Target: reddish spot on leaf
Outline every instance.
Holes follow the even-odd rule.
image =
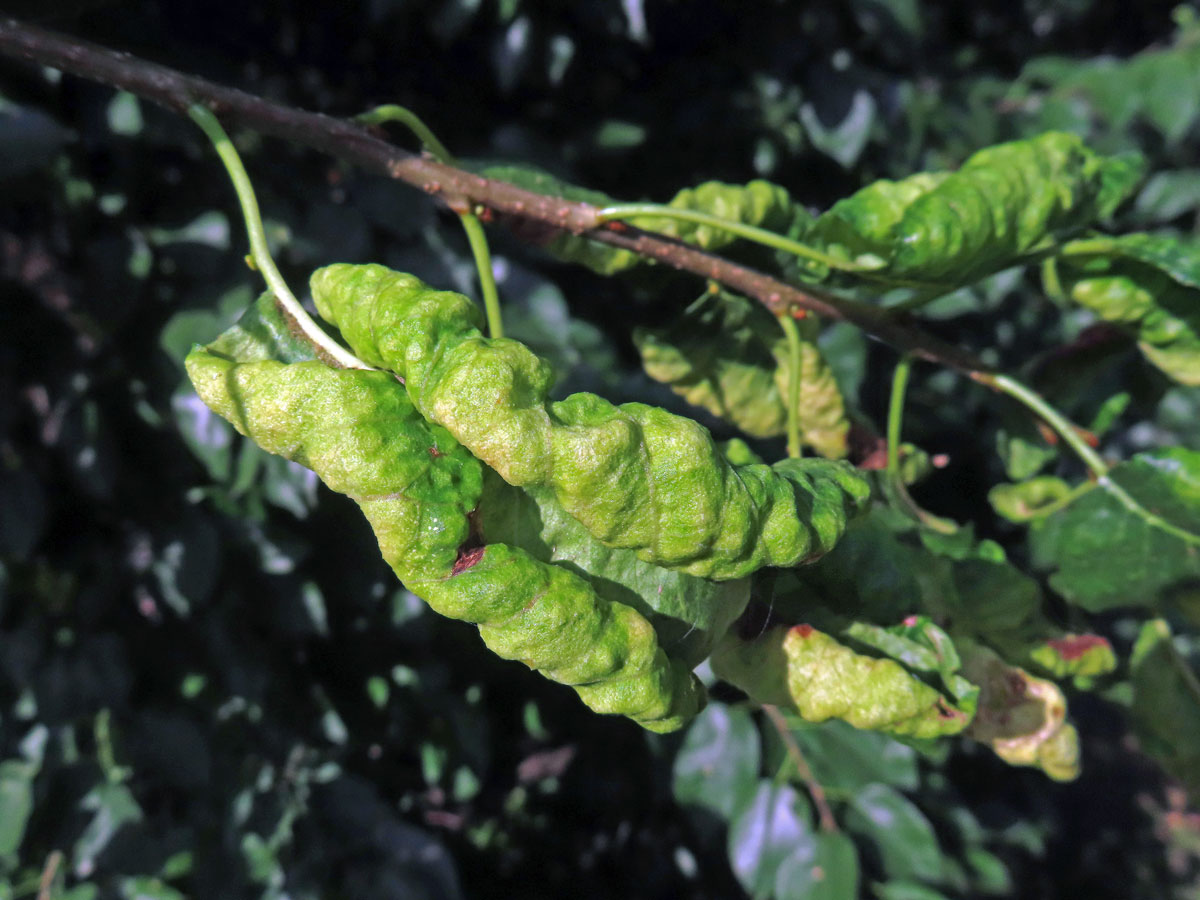
[[[791,631],[796,634],[802,639],[810,637],[813,633],[814,629],[811,625],[805,624],[800,624],[793,627]]]
[[[965,718],[967,716],[963,712],[955,709],[948,704],[944,697],[939,697],[937,703],[937,715],[943,720],[956,720]]]
[[[468,549],[460,549],[458,556],[452,568],[452,576],[458,575],[477,564],[482,558],[486,549],[486,546],[478,546]]]
[[[1078,659],[1094,648],[1111,646],[1106,638],[1093,634],[1084,634],[1080,635],[1069,635],[1063,638],[1046,641],[1048,646],[1061,658],[1066,661]]]
[[[436,446],[431,446],[428,450],[430,457],[436,459],[444,456]]]
[[[1027,682],[1024,676],[1020,673],[1015,671],[1008,674],[1005,688],[1010,700],[1018,701],[1026,695],[1027,689]]]

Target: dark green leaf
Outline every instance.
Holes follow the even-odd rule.
[[[803,842],[780,864],[776,877],[775,894],[776,900],[856,900],[859,896],[859,868],[857,851],[852,840],[842,834],[821,832],[813,835],[811,843]]]
[[[1069,600],[1092,612],[1123,606],[1153,606],[1164,591],[1200,577],[1200,538],[1186,539],[1168,529],[1175,528],[1194,535],[1200,534],[1200,452],[1179,448],[1160,451],[1140,454],[1114,468],[1108,477],[1166,525],[1167,529],[1132,512],[1120,499],[1099,486],[1083,492],[1071,503],[1032,523],[1031,542],[1035,564],[1052,572],[1050,584]]]
[[[1131,656],[1133,698],[1130,715],[1143,748],[1162,763],[1167,770],[1194,791],[1200,788],[1200,683],[1193,669],[1172,644],[1171,630],[1164,620],[1150,620],[1143,625]]]
[[[789,785],[776,786],[765,780],[760,782],[752,798],[731,823],[728,840],[729,857],[734,873],[747,892],[755,896],[769,896],[775,888],[777,875],[782,863],[797,850],[798,845],[810,843],[815,839],[811,829],[808,801]]]
[[[122,784],[103,783],[97,786],[82,799],[81,808],[93,813],[92,819],[76,841],[73,849],[71,866],[75,872],[83,874],[95,871],[97,857],[104,851],[118,831],[125,825],[141,821],[142,810],[127,787]]]
[[[33,806],[33,780],[38,768],[30,762],[19,760],[6,760],[0,763],[0,859],[15,853],[21,845]]]
[[[893,789],[883,784],[870,784],[852,797],[845,821],[848,829],[870,840],[878,852],[882,867],[889,880],[911,879],[937,883],[943,876],[942,852],[933,829],[925,815],[910,801]]]
[[[865,732],[840,721],[830,721],[819,725],[796,723],[792,731],[818,782],[830,789],[853,792],[873,782],[882,782],[907,790],[915,790],[919,782],[916,754],[912,748],[878,732]]]
[[[724,819],[730,819],[753,798],[757,785],[760,760],[760,743],[757,729],[749,713],[742,707],[711,703],[697,717],[690,727],[674,760],[673,789],[676,800],[681,803],[707,807]]]

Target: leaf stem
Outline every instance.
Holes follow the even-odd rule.
[[[642,203],[638,204],[616,204],[601,208],[595,216],[598,223],[642,217],[664,218],[690,222],[730,232],[759,244],[817,262],[839,271],[856,272],[864,271],[865,267],[837,259],[802,243],[765,229],[697,210],[681,209],[659,204]],[[643,227],[649,227],[648,223],[638,223]]]
[[[840,831],[823,787],[816,779],[786,721],[779,708],[772,704],[762,704],[761,708],[773,725],[785,747],[799,777],[808,791],[818,812],[819,823],[822,831],[831,833]]]
[[[801,337],[795,319],[787,312],[777,317],[786,338],[788,351],[789,369],[787,384],[787,400],[786,419],[787,453],[790,458],[798,458],[802,456],[800,433],[799,413],[801,382],[802,348]]]
[[[1149,525],[1194,546],[1200,546],[1200,535],[1179,527],[1147,509],[1111,478],[1109,466],[1083,438],[1073,424],[1035,392],[1010,376],[999,374],[980,374],[975,379],[1013,397],[1043,419],[1081,459],[1095,478],[1098,486],[1116,499],[1131,513],[1139,517]]]
[[[953,534],[959,529],[956,523],[932,514],[920,506],[909,494],[900,467],[901,432],[905,397],[913,360],[912,356],[905,354],[899,361],[894,372],[889,401],[887,425],[887,449],[886,474],[888,483],[894,496],[921,525],[944,534]]]
[[[494,277],[489,247],[485,233],[477,216],[471,213],[460,213],[459,217],[472,251],[478,274],[490,338],[503,338],[503,329],[502,316],[498,292]]]
[[[416,114],[407,108],[396,104],[383,104],[354,117],[354,121],[367,126],[378,126],[388,122],[398,122],[408,128],[435,159],[453,166],[454,160],[452,155],[431,130]]]
[[[1002,374],[977,375],[976,380],[1012,397],[1024,405],[1050,426],[1077,455],[1097,480],[1105,478],[1109,471],[1109,466],[1085,440],[1073,424],[1036,392],[1010,376]]]
[[[478,216],[471,211],[454,210],[459,217],[470,246],[477,271],[490,337],[495,338],[503,337],[502,315],[497,287],[495,281],[488,242]],[[387,122],[397,122],[409,129],[436,160],[451,167],[457,165],[455,158],[427,125],[413,111],[397,104],[384,104],[355,117],[356,122],[370,126],[377,126]]]
[[[218,120],[208,108],[200,104],[194,104],[188,108],[188,115],[207,135],[225,166],[235,189],[243,215],[255,267],[260,271],[277,301],[294,320],[309,341],[344,368],[363,369],[371,368],[328,336],[310,316],[290,290],[275,264],[268,247],[254,190],[238,153]]]

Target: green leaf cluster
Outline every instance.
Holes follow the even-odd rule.
[[[517,342],[481,338],[475,308],[461,295],[431,290],[415,279],[375,266],[340,266],[320,271],[312,279],[318,306],[364,359],[393,371],[337,370],[303,356],[267,294],[231,331],[187,357],[188,374],[204,402],[262,448],[312,469],[329,487],[356,500],[371,524],[385,558],[403,583],[444,615],[476,623],[488,647],[504,658],[521,660],[553,680],[570,685],[596,711],[625,714],[653,730],[674,730],[703,704],[703,690],[690,671],[743,609],[749,594],[745,576],[768,561],[809,559],[831,548],[867,488],[846,466],[824,462],[732,465],[703,430],[689,421],[639,404],[618,409],[590,394],[550,405],[548,366]],[[647,615],[660,625],[670,656]]]

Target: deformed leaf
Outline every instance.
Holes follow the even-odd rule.
[[[1130,714],[1137,735],[1146,752],[1158,759],[1170,773],[1185,783],[1193,793],[1200,788],[1200,681],[1191,667],[1173,646],[1171,630],[1165,621],[1158,619],[1144,623],[1131,655],[1133,698]]]
[[[603,544],[632,551],[649,563],[717,580],[738,579],[766,565],[788,566],[817,558],[831,548],[870,491],[866,481],[847,464],[812,459],[784,460],[774,465],[732,466],[703,426],[655,407],[632,402],[618,407],[593,394],[579,393],[553,403],[548,400],[552,377],[548,365],[517,341],[484,338],[478,329],[479,312],[464,296],[430,289],[415,278],[377,266],[334,265],[318,271],[312,278],[313,296],[325,319],[336,323],[357,354],[369,363],[389,366],[402,379],[415,407],[425,418],[440,425],[511,484],[527,489],[548,488],[565,510]]]
[[[818,324],[812,317],[797,324],[802,338],[799,372],[794,373],[786,339],[776,319],[760,305],[736,294],[706,292],[665,330],[636,329],[633,336],[649,376],[667,384],[685,400],[735,424],[744,433],[758,438],[782,435],[786,429],[789,386],[793,377],[801,379],[798,413],[802,441],[827,458],[845,457],[849,423],[839,385],[816,343]]]
[[[966,734],[989,747],[1010,765],[1036,766],[1055,780],[1072,780],[1079,775],[1079,755],[1078,738],[1075,728],[1066,721],[1066,702],[1060,689],[1051,682],[1031,676],[1022,669],[1008,665],[993,652],[978,645],[964,647],[964,674],[981,688],[977,713]]]
[[[915,738],[931,738],[963,731],[971,716],[893,659],[862,655],[806,624],[788,628],[774,628],[751,642],[728,636],[711,658],[714,673],[745,691],[757,701],[795,708],[807,720],[818,723],[834,717],[842,719],[859,728],[882,731]]]
[[[1139,348],[1149,361],[1173,379],[1188,386],[1200,385],[1200,245],[1180,238],[1146,234],[1131,234],[1118,237],[1078,241],[1078,249],[1062,258],[1062,280],[1071,298],[1106,320],[1126,327],[1137,335]]]
[[[750,578],[716,582],[642,562],[633,552],[604,546],[562,508],[550,491],[543,489],[526,492],[506,484],[489,470],[485,470],[485,486],[474,524],[485,543],[500,542],[519,546],[541,562],[569,567],[585,578],[601,598],[635,608],[653,624],[662,645],[670,656],[695,666],[708,656],[714,644],[746,607],[750,592]]]
[[[1110,642],[1104,637],[1089,633],[1081,634],[1069,633],[1057,638],[1047,640],[1031,652],[1030,657],[1039,667],[1055,677],[1069,676],[1075,679],[1077,684],[1087,684],[1090,679],[1114,672],[1118,663]]]
[[[1154,606],[1163,592],[1200,578],[1200,452],[1181,447],[1138,454],[1117,466],[1106,476],[1145,510],[1143,515],[1131,510],[1122,499],[1099,485],[1080,492],[1072,502],[1032,522],[1030,540],[1035,565],[1051,571],[1050,585],[1070,601],[1092,612],[1125,606]]]
[[[725,219],[782,233],[803,230],[810,217],[802,205],[795,203],[783,187],[757,178],[743,186],[714,181],[681,190],[666,205],[676,209],[703,212]],[[544,235],[543,246],[558,258],[582,264],[602,274],[610,275],[645,263],[645,259],[631,252],[592,241],[583,236],[555,230]],[[508,165],[486,167],[479,173],[488,178],[511,183],[535,192],[602,207],[611,205],[616,201],[602,193],[572,185],[536,168]],[[650,215],[629,219],[631,225],[712,250],[723,248],[741,239],[730,231],[712,226]]]
[[[442,614],[478,624],[485,643],[502,657],[521,660],[556,681],[572,685],[588,705],[598,711],[630,715],[649,729],[672,730],[690,718],[703,702],[703,691],[686,665],[670,660],[659,646],[652,626],[634,608],[602,598],[571,568],[540,562],[521,548],[502,543],[473,544],[470,518],[483,492],[483,467],[448,432],[423,420],[396,379],[388,372],[332,369],[315,360],[287,364],[257,357],[260,347],[249,344],[250,362],[231,359],[214,350],[195,349],[186,359],[188,373],[203,400],[264,449],[310,467],[328,486],[355,499],[372,525],[384,556],[406,586]]]
[[[1110,215],[1141,179],[1142,162],[1130,157],[1103,157],[1091,151],[1075,135],[1054,131],[1035,138],[993,146],[975,153],[954,173],[921,173],[899,182],[880,181],[839,202],[816,220],[803,239],[839,260],[871,268],[871,280],[897,284],[958,285],[1028,260],[1029,255]],[[798,270],[799,276],[823,281],[830,274],[827,265],[802,263]]]
[[[762,306],[733,294],[706,292],[664,330],[636,329],[632,334],[648,376],[668,385],[686,401],[727,420],[752,437],[770,437],[784,433],[786,422],[785,401],[774,376],[775,358],[771,346],[783,338],[778,325]]]
[[[997,513],[1012,522],[1025,523],[1048,513],[1070,499],[1073,489],[1062,479],[1051,476],[1042,476],[1019,483],[998,485],[989,492],[988,499]]]

